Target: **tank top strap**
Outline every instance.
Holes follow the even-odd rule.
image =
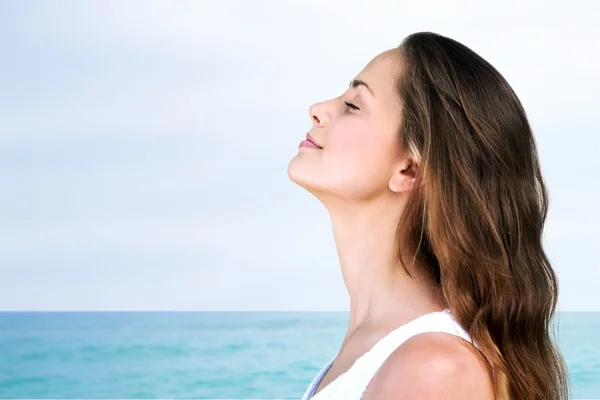
[[[355,361],[348,371],[344,372],[321,391],[314,396],[314,400],[329,400],[341,398],[352,400],[361,399],[369,384],[377,372],[393,352],[407,340],[421,333],[432,332],[439,332],[451,334],[473,343],[468,333],[458,323],[454,318],[449,309],[426,314],[406,323],[388,333],[369,350]],[[314,392],[324,376],[331,367],[333,362],[337,356],[337,353],[321,370],[313,380],[304,394],[302,400],[313,399]]]
[[[450,334],[460,337],[472,343],[470,336],[455,320],[448,309],[442,311],[426,314],[411,321],[390,332],[378,342],[362,357],[357,364],[353,376],[357,389],[362,395],[377,372],[393,352],[401,345],[409,339],[421,333],[434,332],[438,332]]]

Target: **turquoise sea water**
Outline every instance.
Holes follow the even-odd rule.
[[[16,313],[0,313],[0,398],[190,398],[213,399],[299,399],[313,377],[337,350],[344,336],[348,321],[348,313],[342,312],[39,312]],[[600,399],[600,313],[573,313],[559,313],[559,343],[570,369],[573,399]]]

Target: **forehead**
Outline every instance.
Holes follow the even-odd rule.
[[[389,104],[395,109],[400,102],[396,89],[396,83],[401,70],[402,65],[400,53],[399,49],[391,49],[379,54],[371,60],[360,72],[356,78],[365,82],[370,87],[374,94],[376,103]]]

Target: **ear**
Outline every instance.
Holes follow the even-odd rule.
[[[401,161],[395,169],[394,169],[392,177],[390,178],[389,185],[390,190],[396,193],[407,192],[411,191],[414,186],[414,183],[416,179],[418,169],[418,165],[410,158]]]

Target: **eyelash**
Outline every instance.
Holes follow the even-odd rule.
[[[359,110],[359,107],[358,107],[353,104],[348,102],[344,102],[346,106],[350,109],[355,110]]]

